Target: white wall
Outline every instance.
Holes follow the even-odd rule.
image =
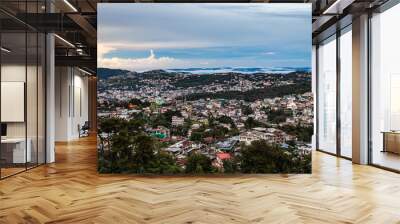
[[[27,117],[20,122],[5,122],[7,125],[7,138],[25,138],[26,135],[29,140],[30,146],[32,153],[32,162],[37,162],[36,159],[39,159],[38,163],[44,163],[45,143],[44,137],[45,133],[44,128],[45,124],[44,107],[44,86],[42,68],[35,66],[15,63],[11,64],[4,63],[1,67],[1,82],[23,82],[26,86],[26,101],[22,102],[22,107],[18,108],[2,107],[1,109],[3,113],[18,113],[12,110],[16,110],[24,116],[25,112]],[[24,94],[24,88],[18,94]],[[2,98],[7,97],[7,95],[2,95]]]
[[[55,98],[55,141],[67,141],[79,138],[78,125],[82,126],[88,119],[88,78],[81,72],[78,69],[70,67],[56,67],[56,80],[55,87],[56,85]]]
[[[1,67],[1,81],[12,81],[25,82],[26,68],[24,63],[24,65],[12,64],[3,64]],[[25,137],[25,123],[23,122],[8,122],[7,125],[7,137]],[[7,108],[1,108],[1,110],[7,110]]]

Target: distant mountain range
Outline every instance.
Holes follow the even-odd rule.
[[[173,69],[166,69],[166,71],[175,72],[184,72],[200,74],[219,73],[235,72],[244,73],[277,73],[282,74],[294,72],[311,72],[311,68],[303,67],[268,67],[270,68],[264,67],[239,67],[235,68],[229,67],[216,67],[214,68],[195,68]]]
[[[113,76],[125,75],[126,74],[131,72],[127,70],[118,69],[102,68],[98,68],[97,71],[97,76],[101,79],[106,79]]]
[[[143,73],[152,73],[156,72],[173,73],[184,73],[201,74],[224,73],[230,73],[228,72],[237,73],[242,73],[247,74],[258,73],[281,74],[286,74],[294,72],[311,72],[311,68],[307,67],[272,67],[268,68],[264,67],[240,67],[236,68],[228,67],[216,67],[212,68],[195,68],[173,69],[157,70],[142,72]],[[115,76],[125,75],[129,73],[132,74],[138,73],[126,70],[119,69],[101,68],[97,68],[97,74],[100,79],[106,79],[110,77]]]

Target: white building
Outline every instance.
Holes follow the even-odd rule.
[[[184,118],[182,117],[173,116],[172,119],[172,123],[171,121],[172,126],[182,126],[184,123]]]

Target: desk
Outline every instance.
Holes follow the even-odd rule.
[[[4,138],[6,139],[1,139],[1,147],[2,153],[1,151],[2,159],[3,159],[8,163],[18,164],[22,163],[31,162],[31,143],[32,145],[31,139],[28,138],[26,142],[25,142],[25,138]],[[25,150],[25,145],[27,141],[27,143],[26,152]]]
[[[390,152],[398,154],[400,154],[400,131],[389,131],[385,132],[381,132],[383,133],[383,152]]]

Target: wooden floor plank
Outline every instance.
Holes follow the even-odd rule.
[[[313,175],[243,175],[224,177],[144,177],[125,175],[98,175],[96,169],[96,140],[92,136],[81,140],[68,143],[56,144],[56,163],[42,166],[24,173],[0,181],[0,223],[173,223],[400,223],[400,175],[368,166],[355,165],[348,161],[318,152],[313,152]]]

